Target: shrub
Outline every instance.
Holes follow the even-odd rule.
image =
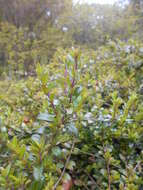
[[[142,125],[143,114],[142,103],[142,95],[138,92],[140,78],[137,77],[138,73],[134,67],[129,67],[130,63],[129,58],[134,56],[138,61],[140,45],[134,44],[136,50],[126,53],[125,44],[120,42],[116,43],[110,42],[107,47],[103,48],[91,55],[86,54],[81,54],[80,50],[76,49],[68,51],[61,50],[57,52],[51,63],[47,67],[38,65],[37,68],[38,81],[26,82],[20,84],[21,88],[19,98],[11,101],[16,101],[16,109],[11,110],[9,104],[5,103],[2,105],[1,130],[0,137],[1,146],[0,163],[1,167],[0,174],[0,182],[2,190],[18,189],[43,190],[65,189],[71,186],[74,189],[108,189],[133,190],[142,188],[143,184],[142,180],[143,176],[142,167],[143,167],[142,134],[143,130]],[[28,112],[28,119],[24,117],[23,106]],[[16,119],[8,123],[11,113]],[[25,92],[21,93],[27,84],[29,86]],[[18,116],[22,113],[22,119]],[[130,80],[126,80],[128,75]]]

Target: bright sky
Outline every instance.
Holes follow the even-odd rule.
[[[94,3],[107,4],[113,4],[118,0],[74,0],[75,2],[79,2],[79,1],[83,3],[85,2],[86,3],[90,3],[88,4]]]

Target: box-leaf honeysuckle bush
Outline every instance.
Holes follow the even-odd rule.
[[[77,49],[67,50],[59,50],[55,55],[50,65],[45,66],[37,65],[37,71],[38,79],[28,79],[7,87],[8,90],[7,95],[3,93],[1,96],[0,149],[0,190],[10,190],[14,189],[23,190],[56,190],[75,189],[79,190],[84,189],[103,190],[107,189],[132,190],[138,190],[143,188],[143,152],[142,148],[143,144],[143,112],[142,93],[140,88],[142,80],[142,49],[143,45],[133,41],[127,43],[110,41],[106,46],[101,48],[95,52],[83,52]],[[13,88],[17,97],[11,97]],[[140,62],[139,67],[136,65]]]

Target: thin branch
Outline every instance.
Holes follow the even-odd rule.
[[[86,184],[82,183],[82,184],[85,188],[86,190],[90,190]]]
[[[100,189],[99,185],[96,183],[96,181],[92,178],[93,177],[89,175],[88,172],[85,171],[85,172],[89,178],[96,187]]]
[[[64,85],[65,90],[64,91],[66,95],[67,93],[67,82],[66,81],[68,73],[67,68],[67,63],[65,66],[65,71],[64,76],[65,80]]]
[[[107,161],[106,162],[107,173],[108,179],[108,190],[111,190],[111,182],[110,169],[110,159]],[[103,148],[105,154],[106,152],[106,148],[103,142]]]
[[[54,105],[53,101],[50,100],[50,93],[48,93],[48,95],[49,101],[56,116],[57,116],[57,111]]]
[[[74,74],[71,85],[71,92],[69,96],[70,100],[69,99],[70,104],[72,102],[72,98],[73,94],[72,91],[76,84],[76,78],[75,74]],[[74,73],[75,72],[76,72],[78,68],[78,56],[76,55],[74,59],[75,59]]]
[[[90,153],[80,150],[78,151],[81,153],[89,156],[96,157],[94,154]]]
[[[111,183],[110,170],[110,161],[107,162],[107,167],[108,181],[108,190],[111,190]]]
[[[134,171],[136,171],[136,169],[140,166],[141,162],[140,160],[134,168]]]
[[[69,155],[67,159],[63,170],[60,177],[59,177],[58,181],[57,181],[52,189],[52,190],[56,190],[57,187],[61,181],[65,173],[67,167],[69,163],[71,156],[73,150],[75,145],[75,142],[73,142]]]

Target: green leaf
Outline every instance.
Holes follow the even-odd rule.
[[[54,147],[52,150],[53,155],[57,157],[59,157],[61,155],[62,151],[59,147]]]
[[[27,189],[29,190],[43,190],[43,182],[39,181],[33,181],[30,187],[30,188]]]
[[[75,62],[73,57],[69,54],[68,53],[67,57],[70,62],[70,63],[74,64],[74,62]]]
[[[64,184],[65,183],[71,180],[71,176],[67,173],[65,173],[63,179]]]
[[[45,113],[42,113],[38,115],[37,119],[40,120],[49,122],[53,122],[55,117],[54,115]]]
[[[71,160],[68,165],[67,168],[67,169],[72,170],[73,170],[76,165],[76,163],[75,162]]]
[[[36,142],[40,143],[40,135],[39,134],[35,134],[33,135],[32,135],[31,139]]]
[[[38,181],[43,181],[44,180],[43,169],[42,167],[34,167],[33,170],[33,175],[35,180]]]
[[[73,123],[72,123],[68,125],[67,128],[69,133],[74,135],[77,136],[78,134],[78,130]]]
[[[1,171],[2,176],[6,178],[10,173],[11,168],[11,164],[9,164],[6,168],[2,168]]]

